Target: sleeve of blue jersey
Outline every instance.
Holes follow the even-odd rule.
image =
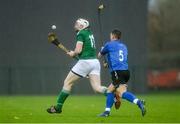
[[[103,48],[103,50],[102,48],[100,52],[103,56],[104,55],[108,52],[108,43],[106,43]]]

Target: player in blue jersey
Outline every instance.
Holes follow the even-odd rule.
[[[104,55],[106,55],[107,60],[109,69],[112,77],[112,82],[109,87],[108,90],[106,102],[106,106],[105,111],[101,114],[98,116],[106,117],[110,115],[110,111],[112,106],[114,102],[114,92],[118,92],[119,96],[123,99],[125,99],[130,102],[136,104],[140,109],[143,117],[144,116],[146,112],[145,105],[144,107],[145,102],[144,101],[139,99],[132,93],[127,91],[127,83],[130,77],[130,73],[128,69],[128,51],[126,45],[122,42],[121,37],[121,33],[119,30],[115,29],[110,34],[110,41],[106,43],[104,47],[101,50],[98,55],[99,58]]]

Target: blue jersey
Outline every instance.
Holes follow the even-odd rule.
[[[107,55],[107,61],[109,66],[110,72],[118,70],[128,70],[128,61],[127,63],[128,55],[128,51],[126,45],[124,44],[119,40],[115,40],[113,41],[107,42],[104,47],[101,51],[102,56],[103,55]]]

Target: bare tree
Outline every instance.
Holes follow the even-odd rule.
[[[160,67],[165,67],[169,68],[173,66],[174,67],[180,67],[180,41],[180,0],[157,0],[156,2],[158,9],[157,7],[156,11],[150,11],[149,14],[149,39],[149,43],[150,49],[149,47],[150,57],[150,62],[151,66],[157,65],[155,66]]]

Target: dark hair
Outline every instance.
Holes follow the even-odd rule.
[[[121,31],[117,30],[119,29],[115,29],[111,32],[117,39],[121,39]]]

